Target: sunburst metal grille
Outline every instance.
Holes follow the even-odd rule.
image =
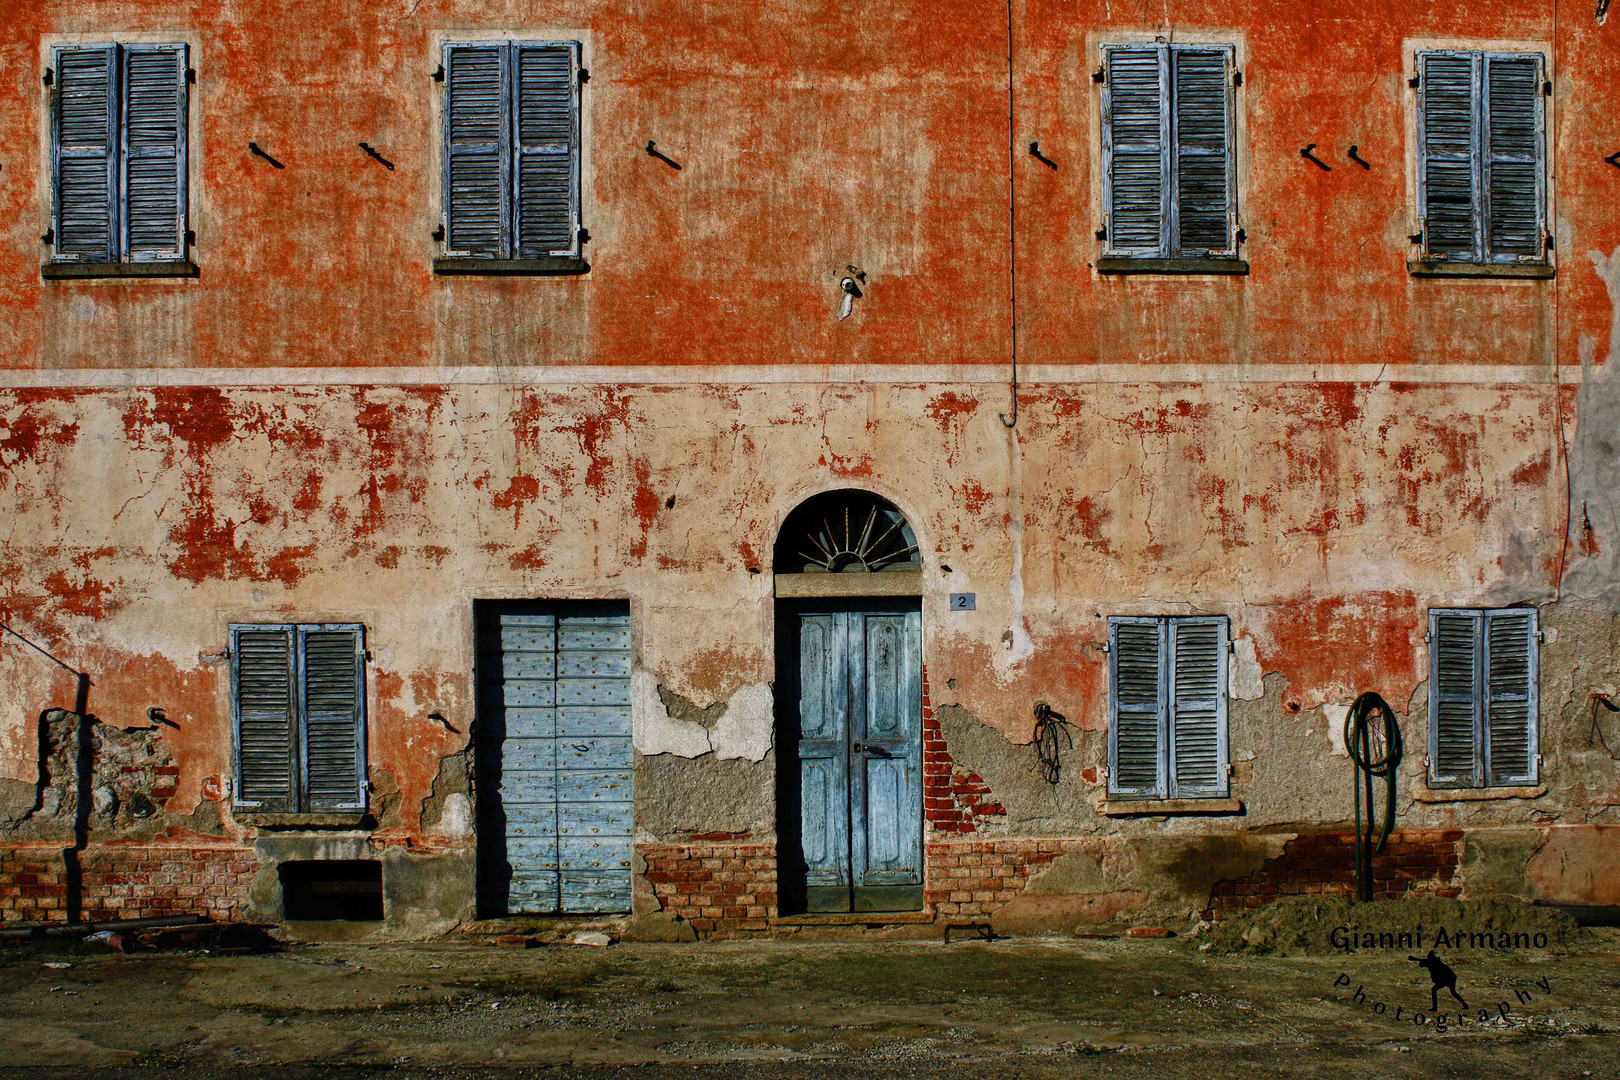
[[[916,568],[920,562],[920,552],[909,524],[896,507],[879,497],[863,492],[841,491],[814,497],[790,514],[778,541],[775,560],[777,572],[864,573]]]

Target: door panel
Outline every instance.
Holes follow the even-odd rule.
[[[479,605],[480,664],[479,809],[480,907],[485,915],[566,912],[599,913],[629,910],[632,843],[632,790],[629,698],[630,630],[624,605],[501,603]]]
[[[901,613],[851,613],[851,618],[859,623],[863,674],[859,706],[852,717],[853,737],[863,745],[864,768],[857,771],[851,795],[865,826],[854,834],[853,873],[855,888],[921,886],[921,743],[920,612]]]
[[[806,909],[813,911],[896,910],[921,904],[921,758],[920,612],[877,610],[805,612],[796,616],[797,692],[798,811]]]

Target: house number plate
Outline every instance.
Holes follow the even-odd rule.
[[[954,611],[971,611],[976,609],[976,593],[951,593],[950,598],[950,609]]]

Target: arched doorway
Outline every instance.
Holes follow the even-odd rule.
[[[811,912],[920,910],[923,897],[921,728],[921,557],[915,534],[901,511],[885,499],[866,491],[840,490],[811,497],[787,516],[772,554],[777,600],[779,717],[779,887],[784,910]]]

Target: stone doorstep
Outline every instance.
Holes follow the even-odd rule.
[[[767,920],[770,926],[879,926],[929,924],[935,921],[935,913],[927,911],[909,912],[842,912],[812,913],[773,917]]]
[[[527,936],[532,937],[565,935],[582,930],[598,930],[616,935],[625,929],[631,918],[630,914],[601,917],[575,916],[520,916],[465,920],[456,928],[456,932],[473,937]]]

